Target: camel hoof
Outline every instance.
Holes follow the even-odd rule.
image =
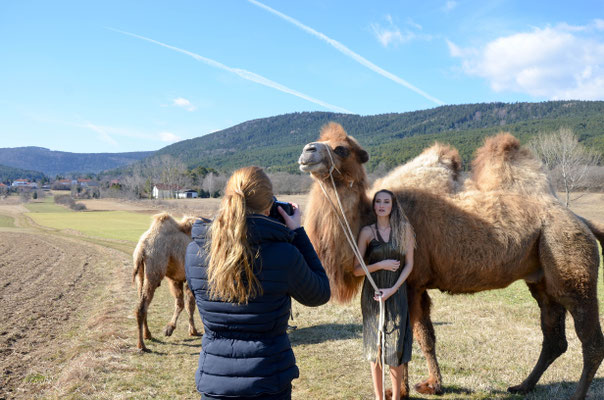
[[[519,385],[508,387],[507,391],[510,393],[517,394],[524,394],[528,393],[531,389],[528,389],[526,388],[521,384]]]
[[[167,325],[165,329],[164,334],[166,336],[171,336],[175,328],[175,326],[169,325]]]
[[[190,330],[189,333],[190,336],[203,336],[196,330]]]
[[[438,395],[442,394],[442,390],[438,384],[438,386],[434,384],[428,379],[420,383],[416,384],[414,388],[418,393],[426,395]]]
[[[153,339],[153,338],[150,332],[145,332],[143,335],[143,336],[145,340],[149,340]]]
[[[138,349],[139,353],[151,353],[151,350],[150,350],[143,345],[144,346],[140,346],[139,344]]]
[[[401,400],[404,400],[409,399],[409,398],[408,389],[406,393],[402,387],[401,390]],[[391,400],[392,398],[392,389],[386,389],[385,394],[385,400]]]

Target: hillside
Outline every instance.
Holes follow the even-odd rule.
[[[553,131],[563,126],[571,128],[587,146],[592,146],[604,154],[604,101],[551,101],[539,103],[500,103],[453,105],[406,113],[365,116],[320,112],[295,113],[248,121],[230,128],[200,137],[175,143],[156,152],[153,156],[168,154],[193,167],[201,165],[222,170],[231,170],[241,166],[253,164],[264,166],[271,170],[297,171],[297,159],[304,144],[316,140],[321,126],[330,121],[337,121],[368,150],[371,158],[367,166],[370,171],[380,164],[384,168],[390,168],[411,158],[436,140],[453,144],[459,149],[466,164],[471,157],[473,152],[481,143],[484,137],[504,130],[509,131],[525,142],[533,135],[541,131]]]
[[[29,179],[33,181],[36,180],[44,179],[45,175],[41,172],[10,167],[4,165],[0,165],[0,182],[13,181],[17,179]]]
[[[152,154],[152,152],[105,153],[75,153],[55,151],[39,147],[19,147],[15,148],[0,148],[0,164],[10,167],[39,171],[53,178],[56,174],[63,174],[73,172],[79,172],[83,173],[90,172],[94,173],[127,165],[144,158]]]

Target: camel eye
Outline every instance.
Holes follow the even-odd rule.
[[[342,146],[338,146],[334,149],[334,153],[335,153],[339,156],[344,158],[349,156],[350,152],[346,147]]]

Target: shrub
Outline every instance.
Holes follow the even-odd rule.
[[[57,195],[59,196],[55,196],[54,200],[56,204],[59,204],[67,206],[71,209],[75,211],[79,211],[86,210],[86,206],[84,204],[80,203],[76,203],[73,198],[69,195]]]

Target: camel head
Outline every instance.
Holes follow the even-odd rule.
[[[192,227],[195,222],[197,219],[197,217],[189,216],[184,215],[182,218],[178,225],[179,225],[181,231],[187,235],[191,235]]]
[[[322,127],[320,135],[319,141],[310,143],[305,146],[299,158],[299,167],[301,171],[310,173],[313,178],[321,180],[328,179],[329,173],[333,162],[334,170],[334,177],[336,181],[347,183],[363,181],[365,172],[360,165],[368,161],[368,153],[363,149],[353,137],[347,135],[345,131],[339,123],[331,122]]]
[[[309,237],[328,275],[333,299],[340,302],[349,302],[358,291],[362,278],[354,275],[354,254],[339,223],[338,213],[334,212],[336,201],[335,193],[338,193],[346,217],[355,236],[372,215],[370,202],[366,195],[367,179],[364,164],[368,159],[368,153],[363,150],[355,139],[347,135],[341,125],[331,122],[322,127],[319,141],[305,145],[299,160],[300,170],[310,173],[315,182],[310,192],[304,224]],[[335,190],[331,185],[329,173],[332,166],[334,167],[332,175],[336,186]],[[325,188],[330,200],[326,197],[319,184],[326,180]]]

